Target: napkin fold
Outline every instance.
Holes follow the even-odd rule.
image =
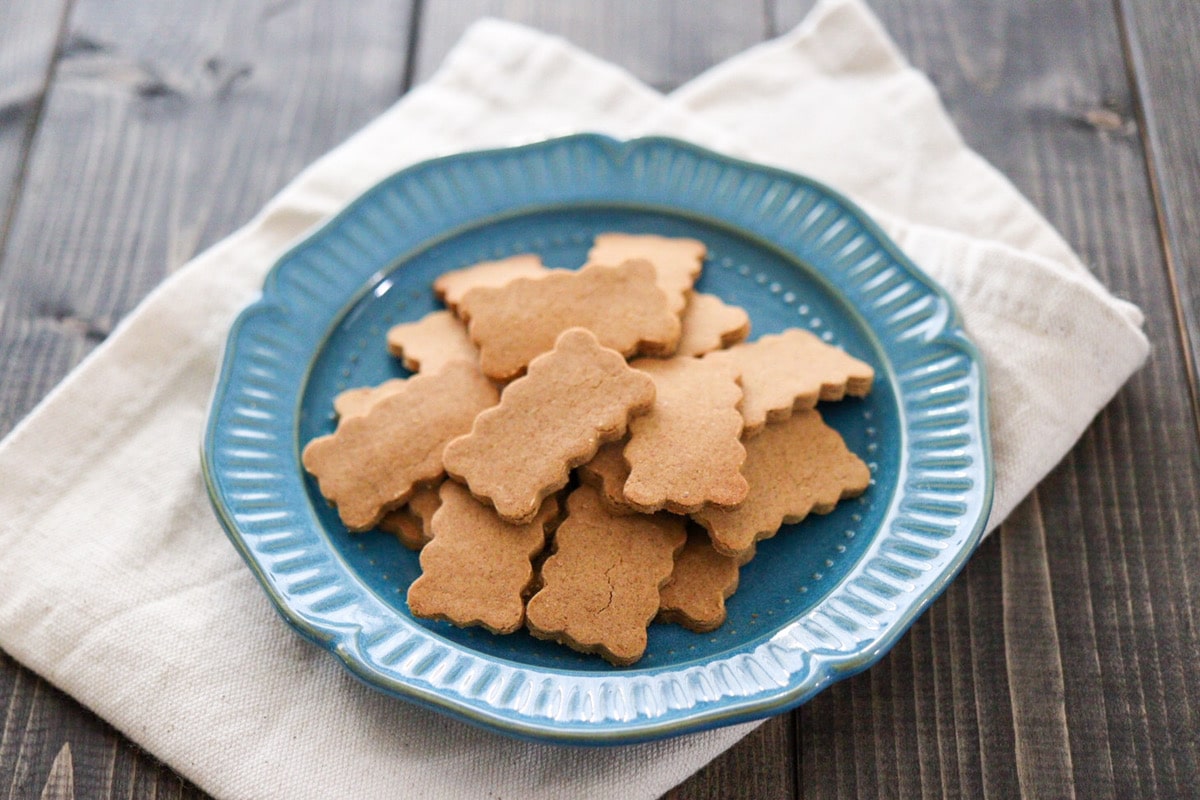
[[[585,129],[628,137],[659,132],[815,176],[863,203],[910,256],[952,294],[986,362],[996,471],[993,528],[1070,448],[1085,426],[1149,354],[1138,309],[1111,296],[1015,188],[962,142],[927,80],[907,63],[859,0],[821,2],[797,30],[721,64],[667,97],[563,41],[513,24],[485,20],[471,27],[434,77],[295,179],[246,227],[190,262],[162,284],[0,444],[0,645],[208,792],[219,797],[561,796],[655,797],[681,781],[755,727],[752,723],[635,746],[586,750],[517,742],[390,698],[357,683],[329,654],[299,638],[279,618],[223,533],[208,505],[197,449],[220,350],[234,315],[257,294],[268,268],[290,243],[374,182],[404,166],[444,152],[510,144]]]

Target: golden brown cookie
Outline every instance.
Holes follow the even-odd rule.
[[[406,380],[397,378],[388,380],[375,387],[363,387],[348,389],[338,394],[334,399],[334,408],[340,419],[364,415],[375,403],[384,398],[395,394],[403,388]]]
[[[425,534],[422,520],[410,509],[407,504],[386,513],[381,519],[377,526],[380,530],[393,534],[404,547],[411,550],[418,551],[422,549],[428,540]]]
[[[665,509],[678,514],[692,513],[710,504],[728,508],[735,507],[745,499],[749,487],[740,470],[747,454],[740,440],[743,420],[737,408],[742,396],[736,367],[730,362],[684,356],[667,359],[637,359],[630,366],[651,376],[655,383],[656,399],[651,411],[630,421],[628,442],[622,454],[630,470],[622,491],[626,503],[643,514]]]
[[[380,530],[394,534],[405,547],[418,552],[432,538],[431,519],[440,504],[439,493],[440,481],[435,484],[422,485],[415,487],[411,496],[406,504],[385,514],[377,526]]]
[[[764,336],[757,340],[711,354],[710,358],[730,361],[740,368],[743,393],[741,409],[745,422],[744,436],[748,438],[757,434],[768,423],[786,419],[796,410],[814,408],[818,401],[840,401],[846,394],[862,397],[870,392],[874,375],[872,367],[804,330],[790,329],[780,334]]]
[[[707,251],[706,246],[698,240],[687,238],[673,238],[649,234],[641,235],[618,233],[604,233],[595,237],[593,247],[589,250],[587,263],[615,266],[632,259],[646,259],[655,267],[659,286],[667,296],[671,312],[678,315],[685,309],[688,294],[701,272]]]
[[[561,332],[578,326],[592,331],[602,345],[628,357],[636,354],[661,355],[673,353],[680,335],[680,320],[667,306],[666,297],[656,284],[654,268],[647,261],[630,261],[616,267],[592,266],[576,271],[552,271],[539,278],[518,278],[498,288],[481,287],[470,290],[461,300],[458,313],[467,321],[470,338],[479,346],[481,367],[486,375],[502,382],[519,376],[534,357],[551,349]]]
[[[631,665],[643,655],[647,641],[647,627],[660,608],[660,588],[670,578],[676,553],[682,548],[686,539],[683,519],[666,514],[616,516],[609,513],[593,487],[581,486],[567,498],[567,515],[555,534],[552,554],[541,567],[541,589],[528,600],[525,623],[534,637],[556,641],[584,653],[597,653],[615,665]]]
[[[414,322],[395,325],[387,333],[386,339],[389,352],[400,359],[407,369],[414,372],[435,372],[451,361],[464,360],[473,363],[478,363],[478,350],[471,341],[462,322],[449,311],[435,311]]]
[[[578,472],[581,481],[596,488],[611,512],[619,514],[638,512],[626,502],[624,495],[624,486],[629,474],[629,468],[623,453],[628,438],[603,444],[593,458],[579,467]]]
[[[470,289],[483,286],[488,287],[496,287],[501,286],[518,277],[538,277],[550,271],[535,254],[521,254],[494,261],[487,261],[444,273],[435,280],[433,286],[436,295],[450,310],[456,310],[462,298]]]
[[[866,465],[848,449],[839,433],[824,423],[818,411],[811,409],[798,412],[788,419],[766,426],[759,435],[745,442],[747,458],[742,470],[749,484],[749,493],[742,505],[735,510],[708,507],[692,515],[708,532],[715,548],[723,554],[744,557],[758,540],[772,537],[784,523],[797,523],[810,513],[830,513],[840,500],[860,495],[869,485],[870,473]]]
[[[443,455],[448,475],[468,485],[475,496],[491,502],[504,520],[518,524],[532,520],[546,496],[566,485],[571,469],[590,460],[602,443],[623,437],[630,417],[648,410],[654,402],[654,382],[649,376],[630,368],[619,353],[601,346],[592,332],[577,327],[563,333],[551,351],[532,360],[527,375],[506,387],[499,405],[479,415],[469,432],[449,443]]]
[[[748,314],[741,307],[725,304],[718,296],[702,293],[692,293],[682,316],[682,333],[675,355],[700,356],[712,351],[727,348],[745,339],[750,333],[750,322]]]
[[[695,632],[707,632],[717,629],[726,619],[725,600],[733,595],[738,585],[739,571],[743,559],[722,554],[714,549],[707,533],[697,526],[689,526],[687,542],[676,557],[671,579],[660,589],[660,609],[656,618],[663,622],[673,622]]]
[[[421,552],[420,561],[422,573],[410,587],[407,597],[410,610],[416,617],[445,620],[461,627],[480,625],[497,634],[510,634],[521,628],[525,619],[525,592],[535,575],[531,560],[544,548],[547,528],[557,516],[557,503],[554,497],[548,498],[532,521],[523,525],[512,525],[501,520],[492,508],[475,500],[465,488],[448,480],[440,489],[440,506],[433,517],[434,536]]]
[[[405,503],[416,484],[433,482],[443,474],[442,451],[446,442],[468,431],[478,413],[496,404],[499,392],[472,364],[456,361],[435,374],[410,377],[399,392],[375,403],[366,414],[344,419],[333,434],[314,439],[303,449],[302,460],[305,468],[317,478],[321,493],[336,507],[343,522],[350,530],[364,530],[374,527],[385,513]]]
[[[414,491],[407,504],[407,508],[421,521],[423,535],[426,541],[432,538],[432,518],[441,504],[440,495],[440,488],[444,481],[440,481],[435,484],[418,486]]]

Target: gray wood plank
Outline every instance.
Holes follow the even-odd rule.
[[[412,5],[383,0],[346,5],[326,0],[291,2],[142,3],[135,0],[78,0],[67,21],[62,52],[34,134],[0,269],[0,431],[5,433],[161,279],[195,253],[241,225],[295,173],[395,101],[404,80]],[[175,776],[76,703],[0,655],[0,707],[6,710],[0,741],[0,797],[37,797],[53,776],[60,788],[62,769],[51,769],[65,746],[69,744],[75,791],[83,797],[202,797],[201,793]],[[29,121],[46,63],[35,60],[35,42],[54,44],[61,27],[45,3],[0,4],[0,76],[15,75],[25,81],[0,82],[8,110],[0,119],[0,170],[8,170],[11,132]],[[17,13],[21,28],[7,28]],[[22,42],[8,50],[12,36]]]
[[[407,45],[408,7],[383,0],[352,9],[330,2],[286,3],[157,4],[153,14],[131,0],[124,3],[80,2],[71,17],[68,38],[28,167],[27,189],[21,196],[0,274],[0,288],[7,301],[0,327],[0,373],[11,377],[0,390],[0,431],[5,431],[167,273],[245,221],[294,174],[397,99]]]
[[[1039,506],[1039,492],[1016,511],[1001,529],[1001,571],[1004,590],[1002,598],[1006,663],[1013,716],[1015,760],[1019,785],[1025,795],[1036,793],[1057,797],[1072,797],[1075,793],[1064,684],[1064,667],[1051,588],[1045,529]]]
[[[14,199],[17,193],[31,138],[46,93],[68,1],[0,4],[0,252],[2,252]]]
[[[429,76],[470,23],[484,15],[521,23],[563,37],[599,57],[625,68],[640,80],[662,91],[669,91],[709,67],[762,40],[767,32],[767,19],[760,6],[716,0],[662,0],[658,3],[636,0],[596,3],[563,3],[552,0],[428,0],[423,4],[421,32],[416,54],[416,75],[419,80]]]
[[[1190,377],[1196,426],[1200,427],[1200,238],[1196,233],[1200,228],[1200,104],[1196,87],[1200,85],[1200,6],[1186,0],[1116,1],[1124,27],[1131,73],[1140,103],[1136,109],[1149,165],[1171,281],[1176,294],[1181,334],[1190,359]]]
[[[798,795],[805,797],[922,798],[926,797],[999,798],[1019,796],[1019,780],[1010,755],[1014,749],[1012,709],[1010,705],[1003,636],[1002,575],[994,566],[1000,557],[1000,539],[989,539],[947,591],[880,663],[819,695],[799,711],[799,741],[803,770]]]
[[[793,762],[790,756],[795,751],[793,723],[790,715],[781,715],[768,720],[732,748],[717,758],[694,776],[664,795],[664,800],[780,800],[794,797],[794,783]]]
[[[1111,7],[1046,3],[964,4],[939,0],[909,0],[873,6],[904,52],[930,76],[967,141],[1007,175],[1040,208],[1113,291],[1142,305],[1156,354],[1098,419],[1080,443],[1015,514],[900,647],[877,668],[910,678],[918,705],[900,713],[933,714],[933,724],[885,715],[884,747],[908,758],[930,758],[917,776],[880,774],[877,782],[893,781],[897,796],[1014,796],[1143,797],[1188,795],[1196,784],[1196,696],[1200,688],[1196,630],[1200,461],[1173,296],[1160,243],[1135,111],[1140,101],[1127,80],[1120,20]],[[832,691],[800,716],[803,764],[837,761],[836,739],[825,743],[820,719],[854,715],[856,705]],[[1168,122],[1178,148],[1195,147],[1194,125],[1178,125],[1195,111],[1193,86],[1175,73]],[[1200,40],[1184,23],[1165,46],[1174,17],[1158,9],[1156,62],[1169,58],[1194,67],[1196,60],[1180,56]],[[778,31],[795,24],[810,3],[781,0],[771,16]],[[841,797],[845,786],[824,775],[801,783],[801,795]],[[1196,179],[1182,153],[1166,161],[1180,185]],[[850,752],[865,745],[876,713],[859,720]],[[972,611],[963,619],[942,606],[958,604],[965,590]],[[938,700],[954,697],[955,714],[938,714]],[[994,586],[981,594],[973,591],[985,572]],[[947,665],[959,692],[942,690]],[[957,741],[957,754],[940,745],[948,734]],[[1190,93],[1187,112],[1175,108]],[[822,748],[815,760],[807,742]],[[1160,86],[1140,89],[1159,97]]]
[[[742,796],[1007,796],[1061,785],[1062,771],[1018,761],[1017,753],[1039,740],[1044,722],[1026,714],[1019,728],[1013,717],[1045,697],[1046,687],[1009,669],[1017,618],[1053,626],[1063,667],[1062,696],[1047,698],[1065,708],[1072,782],[1079,797],[1183,796],[1195,785],[1198,640],[1196,630],[1200,465],[1187,402],[1179,390],[1184,363],[1154,223],[1114,18],[1104,9],[1029,3],[1004,6],[911,0],[876,7],[913,60],[933,77],[969,141],[1012,177],[1110,284],[1145,307],[1157,354],[1000,535],[984,545],[962,576],[883,663],[822,695],[793,718],[773,721],[672,794],[717,797],[750,785]],[[49,100],[7,257],[0,265],[0,294],[8,303],[0,320],[0,431],[8,429],[166,270],[247,218],[287,175],[380,107],[403,82],[393,60],[404,60],[405,14],[386,4],[358,31],[328,4],[208,8],[176,3],[131,23],[132,0],[110,6],[92,0],[73,17],[64,77]],[[741,21],[697,14],[682,3],[651,7],[516,3],[489,5],[494,11],[559,32],[664,89],[755,40],[753,25],[792,25],[808,2],[770,4],[767,22],[740,6]],[[0,740],[0,793],[36,797],[68,740],[77,774],[102,775],[100,796],[199,796],[74,705],[0,657],[0,705],[7,710]],[[442,2],[426,10],[417,65],[426,75],[479,7]],[[1043,530],[1044,564],[1027,572],[1023,551],[1011,550]],[[335,45],[356,36],[372,43],[356,63]],[[1033,615],[1005,618],[1004,595],[1029,602]],[[211,133],[221,122],[247,139],[236,146]],[[1069,48],[1058,41],[1062,29],[1081,32]],[[800,752],[798,787],[791,779],[793,749]],[[131,209],[116,221],[106,207]],[[632,33],[610,17],[637,22]]]

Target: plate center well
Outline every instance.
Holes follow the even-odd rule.
[[[756,558],[742,568],[738,592],[728,601],[728,620],[718,631],[698,635],[674,625],[652,624],[646,654],[636,667],[663,667],[710,659],[767,637],[811,608],[852,569],[879,528],[892,495],[900,461],[900,426],[895,390],[887,383],[882,352],[860,317],[814,269],[765,242],[714,221],[641,207],[589,206],[522,213],[468,227],[402,259],[346,309],[315,356],[300,406],[299,445],[334,428],[331,400],[342,390],[409,374],[387,353],[383,339],[390,325],[415,320],[440,307],[430,287],[435,277],[448,270],[523,252],[536,252],[549,267],[577,268],[583,261],[594,235],[608,231],[696,237],[706,243],[710,255],[697,288],[747,309],[752,321],[751,339],[797,326],[807,329],[875,366],[878,376],[872,396],[820,406],[826,421],[840,432],[850,448],[872,467],[875,481],[864,497],[842,503],[833,513],[784,527],[777,536],[760,544]],[[334,549],[374,594],[402,615],[409,615],[404,594],[419,572],[418,557],[384,532],[348,533],[309,479],[306,484],[310,501]],[[611,670],[602,660],[537,640],[523,632],[500,638],[480,629],[458,629],[448,624],[417,620],[417,624],[463,648],[533,666],[586,671]]]

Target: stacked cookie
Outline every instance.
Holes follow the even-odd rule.
[[[840,500],[860,494],[869,486],[869,469],[821,419],[816,404],[870,392],[872,367],[798,328],[745,343],[750,324],[746,311],[692,290],[704,264],[706,246],[692,239],[612,233],[599,236],[580,270],[548,269],[532,254],[478,264],[440,276],[433,289],[448,308],[388,331],[387,346],[416,375],[342,393],[334,402],[340,420],[334,432],[307,443],[302,461],[350,531],[383,528],[420,553],[422,573],[408,589],[408,605],[413,615],[508,634],[525,627],[533,634],[626,666],[642,657],[653,618],[705,632],[721,626],[742,565],[754,556],[756,542],[813,513],[829,513]]]

